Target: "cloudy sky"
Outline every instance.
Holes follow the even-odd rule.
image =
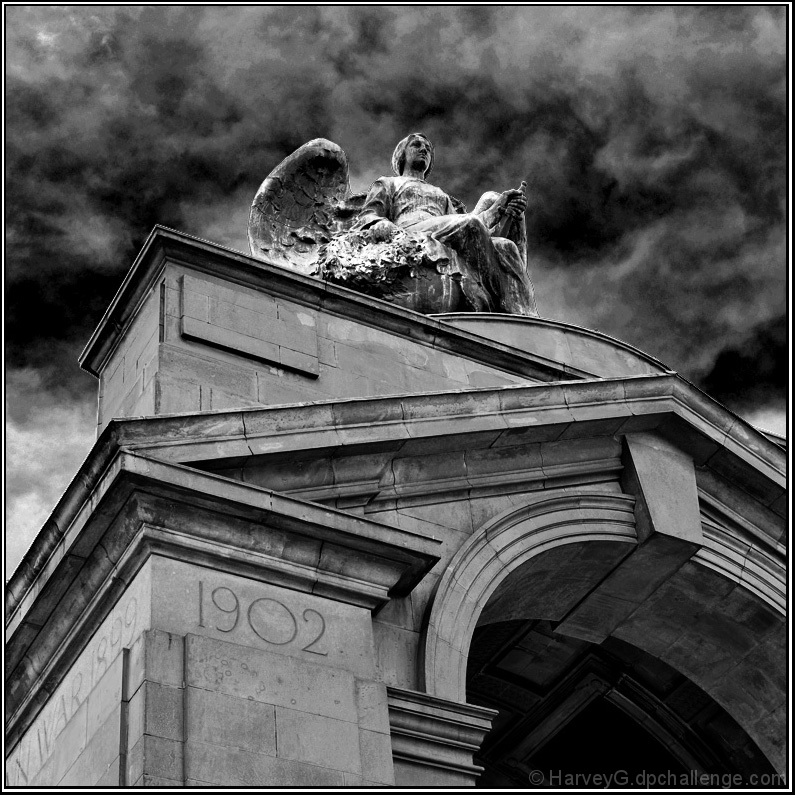
[[[787,164],[786,10],[783,6],[489,7],[331,7],[6,6],[6,227],[5,252],[7,571],[14,567],[92,445],[97,383],[75,361],[153,225],[159,223],[247,252],[246,227],[249,205],[260,182],[279,161],[312,137],[329,137],[349,154],[353,190],[363,190],[388,168],[394,143],[410,131],[422,130],[436,142],[435,182],[473,207],[482,191],[529,183],[528,228],[533,279],[541,315],[601,330],[653,354],[745,418],[773,432],[785,433],[787,382]]]

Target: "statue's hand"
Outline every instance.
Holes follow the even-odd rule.
[[[502,193],[497,202],[497,206],[500,214],[505,214],[515,218],[520,217],[526,211],[527,201],[525,191],[527,183],[523,181],[518,189],[511,189]]]
[[[392,222],[386,219],[384,219],[375,223],[370,229],[370,236],[372,241],[376,243],[390,240],[398,230],[400,228]]]
[[[520,217],[525,211],[527,204],[527,200],[525,192],[526,186],[526,182],[523,181],[519,188],[508,190],[502,193],[495,204],[495,208],[499,216],[507,215],[516,218]]]

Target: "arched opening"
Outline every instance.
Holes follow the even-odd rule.
[[[665,777],[669,784],[679,784],[701,774],[740,774],[746,779],[753,773],[775,771],[743,729],[714,699],[669,665],[646,652],[613,637],[598,645],[556,633],[554,621],[520,619],[479,625],[475,631],[467,664],[467,701],[499,711],[475,761],[485,769],[477,786],[492,788],[539,786],[562,787],[645,785],[651,776]]]
[[[725,556],[724,549],[705,537],[704,547],[637,599],[637,577],[651,576],[652,569],[628,565],[638,547],[631,497],[621,494],[569,493],[543,499],[494,518],[458,550],[442,578],[429,616],[423,659],[424,684],[430,694],[498,709],[498,716],[481,749],[481,760],[489,772],[483,784],[528,787],[528,777],[540,764],[556,770],[586,766],[593,772],[619,763],[628,776],[641,762],[640,772],[755,773],[781,772],[786,766],[786,626],[779,608],[761,598],[727,567],[709,566],[710,557]],[[567,618],[586,604],[604,610],[622,599],[632,604],[602,641],[587,641]],[[629,583],[626,593],[613,588],[611,600],[600,601],[600,585],[618,571],[618,583]],[[581,749],[587,736],[590,757]],[[553,787],[567,784],[562,780],[547,782]]]

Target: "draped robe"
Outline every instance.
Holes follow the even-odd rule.
[[[461,286],[465,296],[476,311],[531,315],[537,315],[532,285],[526,271],[526,263],[515,242],[505,237],[493,236],[499,225],[496,214],[485,212],[490,205],[485,196],[478,205],[482,211],[471,214],[459,212],[450,197],[441,189],[413,176],[380,177],[372,186],[353,228],[357,230],[366,230],[385,218],[408,232],[425,235],[428,258],[433,262],[455,259],[462,274]]]

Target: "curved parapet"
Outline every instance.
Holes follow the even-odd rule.
[[[672,372],[664,364],[630,345],[602,333],[562,322],[539,318],[514,315],[477,313],[453,313],[434,316],[438,319],[472,333],[546,359],[563,364],[573,371],[586,375],[601,377],[619,377],[667,373]]]

